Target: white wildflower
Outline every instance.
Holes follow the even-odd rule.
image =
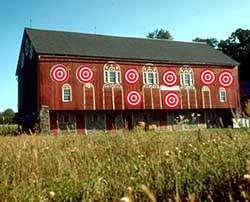
[[[122,197],[120,200],[120,202],[130,202],[130,199],[127,197]]]
[[[55,192],[51,191],[50,190],[49,195],[51,199],[55,197]]]

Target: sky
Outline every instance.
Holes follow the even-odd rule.
[[[71,0],[1,0],[0,7],[0,59],[1,63],[0,70],[0,112],[10,107],[17,112],[17,81],[15,75],[16,68],[24,27],[30,27],[34,28],[89,33],[93,33],[109,35],[136,37],[145,37],[148,33],[153,31],[158,28],[167,29],[176,41],[192,41],[195,37],[206,38],[210,38],[225,39],[238,28],[246,29],[250,29],[250,0],[205,0],[207,1],[195,0],[184,1],[178,0],[173,1],[167,0]]]

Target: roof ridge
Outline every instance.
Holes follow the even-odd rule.
[[[26,27],[23,29],[28,30],[32,30],[45,32],[49,32],[66,33],[74,34],[85,35],[95,36],[108,37],[116,38],[131,39],[148,40],[157,41],[173,43],[187,43],[191,44],[208,45],[204,42],[196,42],[182,41],[176,40],[160,39],[154,38],[132,37],[124,36],[112,35],[100,34],[88,33],[82,32],[66,31],[54,30],[44,29],[30,28]]]

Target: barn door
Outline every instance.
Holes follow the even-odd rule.
[[[58,113],[58,128],[60,132],[61,133],[65,134],[69,134],[76,133],[76,118],[75,114],[71,113]]]
[[[85,116],[85,127],[87,131],[87,134],[92,133],[95,128],[94,123],[95,120],[94,113],[86,113]]]
[[[107,114],[106,121],[106,126],[107,130],[113,130],[116,128],[115,124],[116,126],[115,122],[116,124],[115,119],[115,113],[114,113],[111,112]]]
[[[103,131],[106,129],[105,125],[106,121],[105,122],[106,118],[105,113],[93,113],[89,112],[91,113],[86,113],[85,116],[85,126],[87,134],[90,134],[95,132],[96,131]]]
[[[125,124],[125,128],[129,129],[129,130],[133,129],[133,116],[132,112],[125,112],[123,115]]]

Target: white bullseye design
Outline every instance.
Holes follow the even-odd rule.
[[[229,70],[225,70],[221,72],[218,76],[218,81],[220,85],[221,86],[226,88],[230,87],[233,83],[234,81],[234,77],[232,76],[232,72],[228,71]]]
[[[176,73],[174,70],[167,70],[163,72],[162,77],[162,81],[164,84],[165,85],[169,87],[175,86],[177,84],[178,80]]]
[[[140,91],[136,90],[131,90],[127,92],[125,98],[126,96],[126,101],[129,106],[136,107],[140,106],[142,103],[142,98],[140,94]]]
[[[214,83],[216,79],[216,75],[215,77],[214,70],[212,69],[205,69],[201,72],[200,77],[200,79],[203,84],[207,86],[209,86],[213,84],[214,84]]]
[[[69,72],[65,69],[67,69],[66,66],[59,64],[57,65],[56,65],[52,67],[50,72],[50,76],[52,80],[58,83],[62,83],[66,82],[69,78]]]
[[[139,82],[140,78],[140,76],[136,68],[128,68],[124,73],[124,78],[127,83],[131,84],[135,84]]]
[[[81,66],[77,69],[76,74],[77,79],[82,83],[89,83],[93,81],[94,77],[94,73],[91,67],[89,66],[83,66],[85,65]]]
[[[164,97],[164,103],[167,108],[178,108],[180,104],[180,97],[179,97],[177,92],[168,92]]]

